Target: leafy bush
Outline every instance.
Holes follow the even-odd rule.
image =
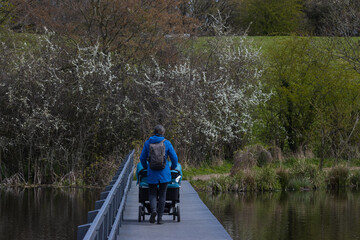
[[[253,145],[245,147],[245,149],[236,151],[234,155],[234,165],[232,169],[231,170],[231,174],[233,175],[237,173],[237,171],[254,167],[256,164],[259,168],[260,167],[264,166],[272,162],[272,157],[270,152],[266,150],[263,146],[262,146],[258,144],[257,145]]]
[[[304,190],[313,189],[313,182],[307,177],[300,178],[294,177],[296,178],[291,178],[288,185],[288,188],[292,190]]]
[[[83,174],[82,179],[85,183],[85,184],[92,185],[100,185],[104,186],[108,184],[116,171],[118,166],[116,163],[115,158],[111,158],[105,159],[101,157],[98,157],[96,161],[94,162],[84,170]]]
[[[244,27],[250,26],[250,33],[256,35],[282,35],[292,33],[299,29],[300,24],[302,15],[302,6],[300,2],[296,0],[289,0],[285,2],[281,0],[275,0],[271,1],[263,0],[246,0],[241,2],[243,7],[240,17],[238,17],[240,22],[245,25]]]
[[[276,172],[277,178],[280,184],[282,191],[285,191],[287,188],[289,184],[290,178],[289,170],[281,167],[277,169],[276,168]]]
[[[269,167],[265,167],[263,168],[257,169],[256,174],[256,187],[258,191],[269,191],[273,190],[281,188],[280,187],[275,171],[271,168]]]
[[[323,184],[323,174],[319,171],[318,167],[312,164],[306,163],[303,159],[299,159],[292,167],[290,173],[291,174],[291,178],[290,182],[294,183],[302,183],[298,186],[302,187],[314,189],[320,188]]]
[[[349,179],[350,185],[353,188],[359,189],[360,185],[360,171],[359,170],[351,172]]]
[[[327,174],[326,179],[327,188],[330,189],[338,189],[341,187],[345,187],[349,178],[349,168],[344,166],[336,166],[332,168],[331,168]]]
[[[48,181],[46,172],[52,172],[61,177],[71,172],[78,174],[88,168],[83,176],[87,182],[94,182],[87,176],[100,157],[105,158],[116,149],[123,153],[128,152],[134,141],[146,138],[155,124],[162,123],[167,130],[167,138],[171,140],[182,162],[200,163],[209,159],[225,155],[225,149],[246,140],[246,135],[250,132],[253,123],[252,112],[257,105],[267,100],[269,95],[263,91],[260,81],[262,65],[259,49],[254,48],[245,36],[235,41],[231,38],[217,37],[209,40],[204,51],[185,51],[175,64],[161,65],[154,59],[140,63],[124,62],[123,56],[115,52],[103,52],[99,43],[89,46],[73,45],[60,36],[49,32],[35,37],[36,45],[30,46],[24,42],[11,42],[12,38],[0,43],[0,68],[8,71],[1,72],[0,97],[0,146],[3,162],[4,175],[9,176],[20,171],[27,182],[43,183]],[[56,182],[55,176],[51,181]],[[232,153],[233,149],[227,151]]]
[[[257,185],[255,172],[250,170],[245,170],[244,173],[242,184],[244,191],[255,191]]]

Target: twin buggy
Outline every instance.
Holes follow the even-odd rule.
[[[182,171],[181,166],[179,162],[175,170],[171,170],[172,179],[168,186],[166,194],[166,201],[165,205],[164,214],[172,215],[174,221],[176,218],[179,223],[180,221],[180,208],[178,204],[180,201],[180,191],[182,176]],[[139,186],[139,204],[140,202],[138,217],[138,222],[145,221],[145,215],[150,215],[151,211],[150,206],[148,195],[147,170],[148,169],[144,169],[141,163],[138,163],[137,168],[136,175],[137,179],[137,183]]]

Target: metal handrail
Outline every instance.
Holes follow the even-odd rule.
[[[115,239],[120,227],[127,194],[131,186],[131,182],[133,170],[134,170],[133,161],[134,150],[132,150],[125,161],[120,167],[118,173],[119,174],[116,179],[115,183],[111,186],[107,187],[107,189],[111,188],[110,192],[103,192],[103,195],[108,197],[103,201],[101,208],[97,211],[96,216],[93,220],[91,224],[82,225],[78,227],[78,239],[82,239],[91,240],[95,239],[100,240],[111,239]],[[88,229],[85,236],[81,233],[85,231],[82,229]]]

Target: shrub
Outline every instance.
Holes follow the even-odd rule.
[[[360,186],[360,172],[359,170],[351,173],[349,179],[350,185],[353,189],[354,188],[358,189]]]
[[[236,151],[234,157],[234,165],[232,169],[231,170],[231,175],[237,174],[237,173],[239,170],[248,169],[256,165],[256,160],[246,151]]]
[[[327,174],[326,180],[327,188],[330,189],[338,189],[341,187],[345,187],[346,184],[348,179],[349,179],[349,168],[348,168],[344,166],[336,166],[332,168],[331,168],[329,172]]]
[[[264,150],[261,150],[257,158],[257,166],[261,167],[271,162],[272,161],[272,157],[270,153],[270,152],[266,151],[268,150],[262,149]]]
[[[288,185],[288,188],[294,190],[304,190],[311,189],[313,188],[313,184],[311,180],[307,177],[302,178],[294,177],[296,178],[291,178]]]
[[[1,184],[8,185],[15,185],[13,186],[24,185],[26,182],[24,177],[21,173],[17,173],[9,177],[4,179],[1,183]]]
[[[301,182],[300,187],[316,189],[321,187],[323,183],[323,174],[318,170],[317,166],[316,166],[312,164],[306,164],[304,160],[298,160],[293,166],[291,169],[291,178],[294,178],[293,182],[297,183]]]
[[[290,178],[289,170],[281,167],[277,169],[276,168],[276,172],[277,178],[280,184],[282,191],[285,191],[287,188],[289,184]]]
[[[247,146],[244,150],[235,152],[234,159],[234,165],[231,171],[232,175],[236,174],[238,170],[251,168],[256,165],[260,167],[261,167],[271,162],[272,162],[272,157],[270,152],[266,150],[263,146],[259,145],[250,145],[252,146]]]
[[[233,191],[234,182],[234,178],[228,177],[221,177],[217,178],[212,178],[209,182],[209,184],[213,192],[226,192]]]
[[[105,159],[101,157],[97,157],[97,160],[90,165],[90,166],[86,168],[83,174],[82,178],[86,185],[87,184],[94,185],[98,184],[104,186],[110,182],[117,168],[118,164],[116,164],[116,162],[115,158],[110,157],[106,159]]]
[[[256,190],[256,179],[254,171],[247,170],[245,171],[244,172],[244,177],[242,183],[244,191],[252,191]]]
[[[278,183],[277,177],[274,170],[268,167],[264,168],[260,168],[256,173],[256,187],[258,191],[268,191],[277,189],[281,188],[279,186],[279,181]]]

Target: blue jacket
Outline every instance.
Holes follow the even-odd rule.
[[[164,136],[160,135],[153,135],[145,142],[140,156],[140,160],[143,167],[143,168],[147,169],[147,173],[148,183],[151,184],[155,184],[162,183],[171,182],[171,174],[169,165],[169,161],[166,161],[166,166],[164,169],[160,170],[154,170],[150,169],[149,165],[147,161],[147,160],[149,156],[149,147],[150,143],[156,143],[161,142],[164,138]],[[170,141],[166,140],[165,139],[164,145],[165,143],[165,159],[168,159],[168,155],[170,157],[171,163],[171,169],[175,169],[177,167],[178,159],[178,158],[174,149]]]

